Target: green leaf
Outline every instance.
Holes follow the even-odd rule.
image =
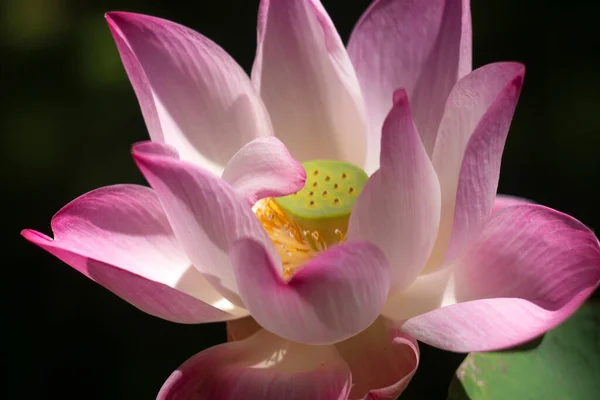
[[[542,399],[547,400],[594,400],[600,398],[600,301],[592,300],[579,309],[573,316],[561,325],[546,334],[538,346],[521,346],[517,349],[499,352],[479,353],[472,353],[467,356],[457,371],[448,393],[448,400],[505,400],[509,399],[530,400]]]

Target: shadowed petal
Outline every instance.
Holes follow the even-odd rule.
[[[276,136],[284,142],[293,156],[302,162],[317,159],[345,160],[359,166],[364,165],[366,133],[364,110],[359,86],[352,66],[342,42],[331,20],[318,0],[261,0],[258,27],[258,49],[252,73],[252,78],[269,112]]]
[[[179,160],[174,149],[166,145],[152,142],[145,142],[134,146],[133,153],[134,159],[147,180],[155,190],[169,219],[174,232],[186,253],[195,266],[215,288],[234,304],[242,305],[237,295],[237,287],[228,254],[232,243],[240,237],[251,237],[261,242],[272,254],[277,254],[270,239],[253,213],[246,199],[225,181],[191,163]]]
[[[264,330],[260,331],[245,340],[227,343],[207,349],[188,360],[175,371],[164,384],[158,396],[158,400],[191,400],[212,399],[233,400],[244,399],[277,400],[303,400],[308,399],[331,400],[345,400],[350,392],[351,380],[350,370],[333,346],[312,346],[291,342],[276,336]]]
[[[22,233],[26,239],[39,246],[140,309],[150,314],[176,322],[195,323],[226,320],[235,316],[247,315],[246,311],[233,306],[218,293],[192,266],[176,239],[155,193],[150,188],[134,185],[117,185],[98,189],[83,195],[62,208],[52,219],[53,239],[36,231],[26,230]]]
[[[166,20],[138,14],[111,11],[106,17],[124,65],[139,101],[152,140],[166,143],[176,147],[183,159],[193,161],[219,175],[223,167],[241,147],[256,137],[273,135],[268,116],[247,75],[225,51],[208,39],[190,29]]]
[[[247,317],[241,318],[229,321],[226,322],[227,338],[228,341],[237,341],[245,339],[251,336],[263,328],[250,316]]]
[[[535,205],[516,205],[505,209],[494,215],[476,242],[457,263],[455,274],[455,290],[457,299],[462,302],[409,319],[402,328],[423,342],[448,350],[465,352],[494,350],[513,346],[535,338],[568,318],[594,290],[600,282],[600,244],[592,232],[573,218],[554,210]]]
[[[253,317],[264,328],[286,339],[309,344],[328,344],[349,338],[369,326],[378,316],[389,290],[389,268],[382,251],[368,242],[345,242],[315,256],[287,282],[283,279],[280,259],[269,256],[261,244],[250,239],[242,239],[233,246],[231,255],[240,295]]]
[[[384,399],[395,400],[405,389],[416,371],[419,361],[419,350],[417,341],[396,327],[389,320],[379,317],[370,327],[353,337],[335,345],[340,354],[348,364],[352,372],[353,387],[349,398],[354,399],[377,400]]]
[[[452,277],[452,268],[444,268],[431,273],[419,275],[411,285],[405,289],[391,292],[386,301],[381,313],[385,317],[397,321],[404,321],[410,318],[436,309],[444,305],[456,303],[454,292]]]
[[[440,215],[440,192],[438,180],[432,165],[424,149],[413,122],[407,96],[405,90],[398,90],[394,96],[394,105],[383,126],[380,169],[370,177],[362,192],[357,200],[350,218],[348,237],[372,242],[384,251],[391,266],[392,278],[392,289],[402,289],[410,285],[419,274],[428,258],[436,238]]]
[[[274,137],[255,139],[237,152],[229,162],[223,172],[222,179],[228,182],[245,196],[252,205],[261,198],[285,196],[298,191],[304,187],[306,176],[306,170],[289,153],[283,143]]]
[[[471,31],[470,8],[468,0],[376,0],[363,15],[352,32],[348,46],[348,51],[358,77],[365,100],[369,130],[367,173],[373,173],[378,167],[381,127],[389,109],[389,100],[396,88],[406,88],[412,105],[414,118],[427,153],[431,155],[447,97],[456,82],[471,71]]]

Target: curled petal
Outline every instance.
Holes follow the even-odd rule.
[[[513,346],[527,341],[558,325],[572,314],[600,283],[600,244],[592,232],[576,220],[562,213],[538,205],[516,205],[505,209],[494,215],[474,245],[457,262],[455,274],[455,291],[458,303],[409,319],[402,328],[422,341],[435,346],[454,351],[489,351]]]
[[[439,178],[442,198],[442,211],[438,238],[428,268],[436,268],[444,262],[450,262],[466,248],[471,240],[477,236],[490,216],[497,189],[501,158],[507,134],[520,93],[525,71],[523,65],[516,63],[495,63],[479,68],[459,81],[449,96],[432,157],[432,161]]]
[[[196,355],[184,363],[167,379],[158,396],[158,400],[184,400],[217,399],[227,400],[248,399],[275,400],[285,399],[294,400],[314,399],[325,400],[345,400],[350,392],[351,380],[350,370],[333,346],[312,346],[291,342],[276,336],[264,330],[260,331],[245,340],[227,343],[208,349]]]
[[[40,232],[25,230],[22,234],[27,240],[39,246],[143,311],[168,320],[185,323],[195,323],[226,320],[238,316],[248,315],[246,311],[231,305],[194,269],[175,237],[157,197],[151,189],[135,185],[116,185],[95,190],[76,199],[61,209],[52,219],[53,240]]]
[[[379,317],[370,327],[353,337],[335,345],[339,353],[351,368],[353,384],[350,399],[356,399],[373,400],[396,399],[405,389],[416,371],[419,361],[419,350],[417,341],[393,325],[390,321]]]
[[[294,157],[301,161],[320,159],[344,160],[360,166],[364,164],[366,131],[363,102],[357,79],[343,44],[331,20],[318,0],[263,0],[260,5],[258,27],[258,49],[252,73],[252,78],[269,112],[273,125],[275,135],[285,143]]]
[[[179,160],[174,150],[166,145],[153,142],[146,142],[133,146],[133,156],[138,166],[150,184],[155,190],[169,219],[174,232],[186,253],[195,266],[215,288],[234,304],[242,305],[237,295],[237,287],[228,254],[232,243],[240,237],[251,237],[261,242],[270,251],[277,254],[267,234],[253,213],[246,199],[225,181],[191,163]]]
[[[355,68],[365,99],[369,127],[367,172],[371,173],[378,168],[381,128],[389,108],[389,101],[395,88],[405,88],[411,101],[415,121],[427,153],[431,155],[447,97],[456,82],[471,71],[471,25],[469,0],[437,0],[425,1],[403,0],[376,0],[363,15],[352,32],[348,46],[348,52]]]
[[[222,178],[228,182],[245,196],[252,205],[261,198],[285,196],[298,191],[304,187],[306,176],[306,170],[291,156],[283,143],[274,137],[256,139],[246,145],[235,154],[223,171]]]
[[[440,192],[438,180],[432,165],[424,149],[413,122],[406,92],[398,89],[394,97],[394,105],[387,118],[383,127],[380,165],[380,169],[370,177],[363,191],[357,200],[350,219],[348,238],[371,241],[384,251],[392,269],[392,289],[402,289],[410,285],[419,274],[428,258],[436,238],[440,215]]]
[[[242,146],[257,137],[273,135],[268,116],[261,101],[244,71],[223,49],[205,37],[183,26],[158,18],[137,14],[121,12],[110,12],[106,17],[124,65],[139,101],[152,140],[166,143],[176,147],[183,159],[193,161],[219,175],[226,163]]]
[[[328,344],[349,338],[369,326],[378,316],[389,290],[389,269],[383,253],[375,246],[366,242],[346,242],[319,254],[312,259],[287,282],[282,278],[281,261],[269,255],[261,244],[251,239],[242,239],[233,246],[231,255],[240,295],[252,315],[261,326],[277,335],[293,341],[310,344]]]

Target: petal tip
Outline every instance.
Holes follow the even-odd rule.
[[[406,89],[402,88],[395,90],[393,94],[393,104],[396,105],[401,105],[408,104],[408,95],[406,91]]]
[[[118,11],[109,11],[104,14],[105,18],[109,23],[109,24],[112,23],[116,25],[120,22],[127,22],[127,20],[131,20],[136,18],[135,17],[141,16],[141,14],[131,13],[132,12]]]
[[[22,237],[26,239],[28,241],[34,244],[40,245],[43,241],[49,242],[53,239],[40,232],[36,231],[32,229],[23,229],[20,233]]]
[[[117,37],[121,37],[123,35],[122,34],[115,19],[116,16],[118,19],[118,12],[108,12],[104,14],[104,17],[107,23],[109,29],[116,41]]]
[[[514,90],[520,91],[523,85],[524,79],[525,70],[523,68],[522,70],[511,82],[512,87],[516,89]]]
[[[511,67],[515,69],[515,74],[512,80],[510,81],[508,86],[512,88],[518,92],[520,92],[523,84],[526,68],[524,64],[517,62],[510,62]]]
[[[179,154],[177,150],[173,147],[166,144],[149,141],[144,141],[133,144],[131,149],[132,155],[135,161],[143,161],[149,158],[158,157],[174,158],[179,159]]]
[[[507,61],[505,62],[493,63],[498,65],[502,69],[512,71],[513,75],[513,79],[509,82],[512,84],[521,85],[524,79],[526,68],[524,64],[516,61]],[[487,66],[481,67],[483,68]],[[492,65],[494,64],[489,64]]]
[[[129,13],[125,12],[117,11],[109,11],[104,14],[104,16],[111,31],[113,31],[119,29],[119,25],[125,23],[127,19]]]
[[[300,162],[296,162],[296,167],[298,174],[298,176],[297,183],[299,187],[298,190],[302,189],[304,186],[306,182],[307,176],[306,170],[305,169]]]
[[[520,62],[515,62],[517,61],[511,63],[519,70],[520,75],[524,75],[526,71],[526,68],[524,64]]]

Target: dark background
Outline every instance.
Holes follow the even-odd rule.
[[[9,317],[2,322],[2,364],[9,369],[8,398],[153,399],[164,381],[175,368],[193,354],[225,340],[224,324],[185,326],[162,321],[141,312],[18,236],[22,228],[34,228],[50,234],[49,219],[59,208],[80,194],[101,186],[119,183],[144,183],[130,156],[131,143],[148,139],[144,123],[103,16],[106,11],[121,10],[156,15],[192,27],[220,44],[249,72],[254,55],[257,1],[205,1],[93,0],[2,0],[0,7],[1,91],[0,143],[3,214],[3,309]],[[474,67],[501,60],[523,61],[527,68],[524,88],[507,143],[500,181],[500,192],[522,196],[573,215],[592,228],[600,226],[599,188],[600,106],[598,2],[499,0],[473,0]],[[370,1],[323,0],[344,41]],[[428,388],[426,399],[445,398],[446,385],[432,374],[440,374],[437,362],[427,355],[437,351],[424,347],[424,356],[416,381]]]

